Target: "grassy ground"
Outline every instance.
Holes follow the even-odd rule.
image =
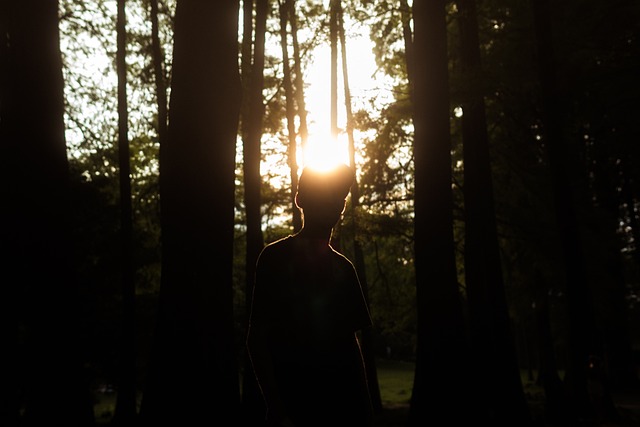
[[[377,360],[378,376],[383,410],[377,421],[376,427],[406,427],[409,404],[413,384],[414,364],[407,362],[383,360]],[[640,394],[614,393],[613,398],[621,419],[615,423],[599,423],[591,424],[590,427],[640,427]],[[523,389],[531,410],[534,425],[541,427],[552,427],[543,421],[544,405],[544,390],[535,383],[535,375],[523,369],[521,374]]]
[[[406,415],[409,403],[413,383],[414,367],[413,363],[409,362],[382,360],[377,361],[379,387],[380,386],[381,397],[385,411],[384,422],[380,425],[388,426],[399,425]],[[94,414],[99,424],[104,425],[109,423],[114,412],[116,394],[110,390],[105,390],[95,393]]]
[[[378,380],[380,388],[381,398],[383,405],[389,406],[408,405],[411,394],[413,384],[414,368],[414,364],[409,362],[382,360],[377,360]]]
[[[384,359],[376,361],[377,365],[378,379],[383,409],[382,413],[377,416],[376,423],[376,427],[398,427],[405,426],[409,405],[413,383],[414,369],[414,364],[409,362],[397,361],[392,361]]]
[[[382,414],[378,417],[376,427],[405,427],[413,383],[414,367],[413,363],[401,361],[392,361],[380,358],[377,362],[378,379],[383,407]],[[640,395],[616,394],[614,398],[617,406],[624,419],[619,424],[602,424],[598,427],[620,426],[629,427],[640,427]],[[542,416],[544,397],[543,391],[533,380],[528,372],[522,371],[522,381],[525,394],[529,402],[534,419],[539,420]],[[115,403],[115,393],[107,390],[106,392],[96,393],[94,411],[98,425],[107,425],[111,419]],[[543,422],[536,422],[541,427],[547,427]]]

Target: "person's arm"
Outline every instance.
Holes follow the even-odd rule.
[[[256,323],[258,324],[250,324],[247,339],[247,347],[252,366],[259,386],[267,408],[267,420],[276,425],[289,426],[293,426],[286,416],[286,410],[278,392],[276,380],[273,367],[273,363],[268,346],[269,326]]]
[[[273,310],[273,303],[270,299],[268,273],[268,256],[263,252],[259,258],[256,268],[256,278],[252,298],[250,318],[247,335],[246,345],[252,367],[267,408],[266,416],[270,425],[293,426],[286,416],[286,411],[278,390],[271,352],[269,346],[269,340],[271,325],[269,310]]]

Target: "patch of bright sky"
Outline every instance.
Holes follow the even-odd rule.
[[[65,113],[68,156],[79,159],[89,153],[94,153],[115,145],[117,140],[117,89],[118,81],[114,58],[116,53],[116,31],[117,1],[106,0],[99,3],[80,3],[69,1],[61,2],[63,18],[60,23],[61,49],[65,63],[65,95],[68,104]],[[129,123],[129,140],[150,135],[152,139],[156,128],[152,121],[156,115],[155,95],[153,91],[139,85],[140,70],[151,59],[139,44],[133,42],[128,45],[127,58],[129,83],[127,88]],[[151,29],[148,19],[148,11],[138,3],[130,2],[127,6],[127,28],[132,42],[140,35],[149,36]],[[158,174],[157,158],[145,158],[145,154],[138,151],[137,156],[142,169],[136,171],[143,175]],[[161,37],[165,42],[163,47],[167,58],[171,58],[172,48],[170,26],[164,25]],[[91,172],[96,175],[115,173],[117,168],[105,159],[104,169]],[[158,19],[167,19],[162,13]],[[85,176],[91,175],[85,171]]]
[[[349,86],[351,98],[351,108],[354,113],[363,109],[372,109],[371,101],[374,100],[380,108],[392,100],[391,89],[391,84],[378,75],[377,68],[372,50],[373,45],[368,36],[360,29],[352,25],[346,49]],[[331,143],[330,128],[331,101],[330,90],[331,85],[330,58],[330,46],[320,46],[314,53],[314,61],[307,70],[306,80],[309,84],[306,94],[309,116],[309,135],[310,149],[314,150],[313,144],[324,144]],[[334,142],[336,154],[342,162],[349,163],[348,152],[348,136],[346,132],[347,122],[342,71],[341,55],[339,55],[338,64],[338,126],[339,130],[338,141]],[[356,131],[356,143],[362,136]],[[302,164],[306,164],[309,159],[302,159]]]
[[[339,134],[336,142],[331,136],[331,52],[328,42],[312,50],[309,64],[304,68],[305,98],[309,136],[309,147],[305,157],[298,139],[297,162],[301,172],[302,167],[320,158],[326,163],[326,157],[333,157],[332,161],[350,164],[348,149],[348,141],[342,67],[342,54],[338,51],[338,98],[337,105]],[[377,117],[382,109],[393,101],[393,81],[378,70],[373,51],[373,43],[370,39],[368,26],[362,24],[345,21],[347,64],[352,113],[366,109],[372,117]],[[287,164],[287,142],[272,135],[264,135],[262,143],[264,159],[261,165],[261,173],[271,186],[278,188],[287,188],[290,184],[290,170]],[[376,136],[355,130],[354,135],[356,174],[363,161],[362,156],[364,141],[372,139]],[[273,217],[265,219],[264,227],[285,221],[290,215],[285,209],[278,212],[272,212]],[[274,55],[280,56],[279,45],[275,48]],[[282,127],[286,129],[286,122]]]
[[[325,43],[311,51],[311,60],[304,70],[305,98],[309,135],[307,152],[303,153],[298,140],[297,163],[301,168],[320,159],[324,163],[332,161],[350,164],[348,149],[348,141],[342,67],[342,53],[338,52],[338,124],[339,132],[337,141],[331,137],[331,55],[329,43]],[[347,65],[352,111],[367,110],[374,116],[378,116],[377,112],[393,101],[392,87],[394,83],[378,70],[373,51],[373,44],[369,37],[369,30],[366,25],[345,21]],[[266,150],[264,160],[261,166],[262,175],[268,178],[271,185],[278,188],[289,184],[287,163],[283,159],[286,155],[286,147],[279,150]],[[363,139],[373,137],[356,130],[354,134],[356,156],[356,170],[362,161],[361,155]],[[286,144],[265,134],[262,147],[267,147],[273,144]]]
[[[112,127],[117,120],[117,109],[112,105],[106,105],[102,102],[95,102],[99,99],[104,100],[114,99],[117,86],[117,75],[113,65],[113,61],[109,56],[104,40],[115,40],[115,28],[101,39],[87,30],[88,26],[81,29],[71,30],[69,20],[74,19],[78,22],[85,20],[100,30],[104,30],[108,21],[100,12],[83,10],[69,1],[67,13],[71,16],[60,22],[61,38],[61,50],[65,64],[65,96],[67,100],[66,119],[66,137],[69,155],[79,159],[84,151],[91,151],[86,145],[81,148],[82,143],[88,140],[94,140],[93,135],[85,135],[86,131],[98,135],[104,135],[105,130]],[[116,1],[103,3],[109,13],[115,14]],[[101,123],[86,124],[100,118]],[[101,142],[109,144],[108,138],[103,138]],[[102,96],[96,96],[96,92],[101,92]]]

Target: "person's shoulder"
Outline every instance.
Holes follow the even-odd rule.
[[[291,245],[291,235],[289,235],[274,241],[266,245],[261,251],[260,258],[268,258],[276,256],[280,256],[284,252],[288,251]]]
[[[348,268],[354,268],[352,261],[343,254],[332,247],[332,251],[334,255],[334,259],[342,266]]]

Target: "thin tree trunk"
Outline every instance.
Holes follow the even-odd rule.
[[[338,11],[337,16],[342,66],[344,92],[349,149],[350,163],[355,170],[356,166],[355,153],[355,144],[353,124],[353,117],[349,82],[345,33],[342,7],[338,2]],[[360,196],[357,175],[351,188],[350,208],[351,212],[351,221],[353,237],[354,263],[362,288],[365,298],[368,302],[368,286],[363,249],[360,243],[358,229],[358,222],[356,213],[359,207]],[[374,411],[379,414],[382,409],[382,405],[376,365],[373,332],[370,328],[362,332],[361,344],[367,377],[369,390]]]
[[[405,52],[407,75],[407,79],[409,88],[410,96],[413,97],[413,83],[414,79],[413,75],[414,69],[414,58],[415,54],[413,46],[413,35],[411,27],[411,8],[408,4],[407,0],[400,0],[400,8],[403,32],[403,40]]]
[[[534,312],[536,323],[537,339],[537,343],[539,354],[539,369],[538,380],[541,384],[545,393],[545,416],[549,423],[563,423],[567,421],[567,407],[563,385],[558,372],[557,362],[555,352],[550,317],[548,295],[548,288],[542,281],[541,274],[536,269],[535,286],[536,291]]]
[[[469,367],[472,363],[467,338],[458,288],[453,235],[453,205],[449,111],[448,66],[445,0],[433,1],[418,1],[413,3],[414,31],[414,96],[412,100],[414,108],[415,215],[414,230],[417,326],[416,366],[409,415],[409,426],[425,426],[434,420],[447,419],[451,425],[474,425],[482,423],[479,408],[474,408],[472,396],[477,397],[469,381]]]
[[[288,7],[286,0],[284,4],[279,0],[280,28],[281,47],[283,58],[283,84],[285,91],[285,99],[287,124],[288,140],[289,147],[288,152],[288,162],[290,170],[291,190],[290,197],[294,232],[300,231],[302,224],[302,218],[301,213],[295,203],[295,197],[298,179],[297,150],[297,142],[295,126],[295,98],[294,100],[288,45],[287,29],[288,15]]]
[[[238,68],[238,0],[198,2],[179,0],[176,6],[169,130],[167,143],[160,147],[160,178],[162,225],[162,273],[157,327],[139,419],[143,425],[213,425],[239,416],[240,398],[233,307],[233,267],[235,176],[235,153],[241,92]]]
[[[242,86],[242,98],[241,103],[240,126],[241,136],[243,140],[247,137],[247,133],[249,112],[249,96],[251,76],[251,71],[253,51],[253,4],[255,0],[243,0],[243,30],[241,48],[241,58],[240,67]]]
[[[248,100],[248,114],[245,125],[246,136],[243,142],[243,161],[245,202],[247,231],[246,271],[247,275],[247,296],[253,288],[253,275],[257,258],[264,245],[261,226],[261,198],[260,194],[261,188],[261,176],[260,172],[261,156],[261,141],[263,130],[263,122],[264,106],[262,93],[264,84],[265,39],[268,8],[268,0],[257,0],[256,7],[256,13],[253,55]]]
[[[161,147],[167,139],[168,128],[167,87],[164,64],[165,59],[159,35],[158,4],[159,0],[150,0],[150,18],[152,25],[152,30],[151,34],[152,40],[153,63],[155,83],[156,94],[158,113],[158,142]]]
[[[491,423],[504,426],[525,425],[529,422],[529,410],[522,386],[520,372],[505,293],[494,208],[490,152],[482,87],[481,63],[475,0],[458,0],[460,39],[460,63],[467,85],[463,102],[462,132],[463,138],[465,234],[464,263],[471,330],[471,342],[476,361],[483,368],[476,370],[478,384],[485,384],[484,391],[479,397],[492,418]]]
[[[340,0],[331,0],[329,13],[330,15],[330,132],[331,138],[335,141],[337,141],[339,131],[338,128],[338,71],[338,51],[337,42],[338,38],[337,19],[338,9],[340,5]]]
[[[253,45],[249,78],[246,88],[246,105],[242,115],[243,146],[244,197],[246,224],[245,282],[246,308],[246,320],[248,324],[254,282],[255,266],[259,255],[264,245],[261,222],[261,176],[260,172],[261,158],[261,141],[263,130],[263,118],[264,110],[263,97],[266,23],[269,6],[268,0],[257,0],[255,4],[255,29],[252,41]],[[264,416],[264,403],[248,356],[244,348],[243,366],[245,374],[243,378],[243,415],[248,423],[257,424]],[[250,13],[249,9],[245,9],[245,13]],[[245,21],[250,20],[245,15]],[[245,46],[245,53],[249,49]],[[243,64],[248,67],[248,62]],[[249,32],[244,35],[249,36]]]
[[[126,60],[126,0],[117,0],[117,49],[116,60],[118,80],[118,155],[119,167],[121,247],[120,254],[122,289],[122,323],[117,390],[117,398],[114,419],[114,423],[120,426],[130,426],[134,424],[136,413],[136,372],[135,293],[134,270],[132,259],[132,216],[130,152],[129,148],[128,131],[127,79]]]
[[[301,55],[298,40],[298,34],[297,17],[295,4],[295,0],[286,0],[289,7],[289,12],[288,16],[291,27],[292,43],[294,58],[294,68],[295,80],[294,82],[298,116],[300,120],[299,127],[299,133],[301,141],[301,146],[303,150],[305,149],[308,137],[307,115],[304,91],[304,83],[302,73]]]

